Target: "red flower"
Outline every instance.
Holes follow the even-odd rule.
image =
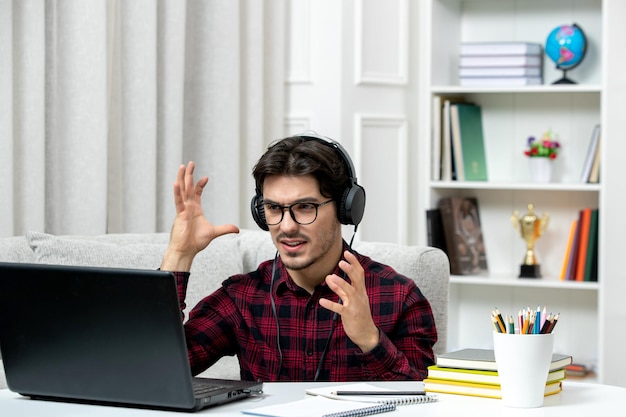
[[[542,135],[541,139],[538,140],[533,136],[528,137],[527,142],[527,148],[524,152],[524,155],[528,157],[543,157],[552,159],[556,159],[561,146],[559,142],[553,135],[552,131],[547,131]]]

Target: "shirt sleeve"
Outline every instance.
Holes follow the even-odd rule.
[[[205,298],[191,311],[187,320],[184,324],[190,367],[193,375],[197,375],[207,369],[223,356],[235,354],[237,343],[235,335],[237,312],[234,304],[222,287]],[[186,291],[190,273],[186,272],[175,272],[180,306],[182,315],[186,305],[185,301]]]
[[[184,320],[183,312],[186,307],[186,295],[187,287],[190,275],[190,272],[181,272],[177,271],[173,273],[176,280],[178,298],[182,316]]]

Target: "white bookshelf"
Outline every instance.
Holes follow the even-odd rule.
[[[618,179],[626,166],[626,146],[619,130],[626,118],[617,111],[626,86],[617,67],[626,68],[624,42],[626,30],[617,15],[626,16],[626,3],[618,0],[420,0],[420,45],[421,91],[426,91],[419,103],[420,115],[418,203],[419,213],[436,206],[440,198],[453,195],[472,196],[478,199],[489,267],[489,276],[451,277],[448,348],[492,346],[490,312],[496,306],[503,312],[516,313],[521,307],[543,305],[562,315],[556,329],[555,350],[574,355],[574,360],[594,367],[600,382],[626,385],[626,372],[609,369],[608,363],[616,363],[622,338],[606,327],[625,317],[614,291],[626,296],[626,279],[622,264],[609,256],[622,239],[622,218],[626,208],[626,198]],[[579,84],[554,86],[549,84],[561,76],[549,58],[544,58],[544,86],[481,88],[458,86],[457,68],[459,43],[465,41],[513,40],[544,43],[548,34],[556,25],[576,23],[583,28],[589,44],[586,57],[581,65],[567,74]],[[431,179],[431,103],[434,95],[463,97],[482,106],[489,182],[435,181]],[[599,279],[597,283],[560,281],[560,275],[571,223],[583,207],[600,207],[599,262]],[[549,213],[550,221],[546,232],[536,245],[536,251],[543,275],[541,279],[517,279],[526,247],[509,220],[514,210],[525,213],[528,203],[533,203],[538,216]],[[527,157],[523,155],[527,136],[539,136],[549,128],[557,132],[563,149],[555,162],[555,178],[551,184],[531,183]],[[602,123],[602,160],[600,184],[582,184],[579,179],[593,126]],[[424,214],[418,221],[419,230],[426,230]],[[622,54],[605,53],[621,46]],[[419,238],[426,243],[426,233]]]

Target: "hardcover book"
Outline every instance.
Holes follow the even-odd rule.
[[[498,41],[496,42],[465,42],[461,44],[461,55],[494,56],[528,55],[541,55],[543,52],[542,44],[530,42],[508,41]]]
[[[447,249],[444,230],[443,225],[441,218],[441,212],[439,208],[426,210],[427,239],[428,246],[439,248],[447,254]]]
[[[529,76],[525,77],[460,77],[460,86],[515,86],[538,85],[543,84],[543,78],[540,76]]]
[[[501,390],[499,385],[482,384],[444,380],[427,378],[423,380],[425,392],[442,393],[476,396],[491,398],[501,398]],[[545,388],[544,395],[549,395],[556,394],[562,391],[562,385],[561,381],[556,381],[546,384]]]
[[[520,55],[518,56],[461,56],[459,62],[459,67],[513,67],[536,66],[543,66],[542,55]]]
[[[459,68],[459,76],[462,77],[525,77],[530,76],[537,77],[542,76],[542,68],[538,66],[534,67],[525,67],[463,67]]]
[[[566,280],[568,276],[568,268],[570,268],[570,258],[574,249],[574,239],[576,234],[578,221],[577,219],[572,221],[570,228],[570,232],[568,238],[566,250],[563,262],[562,267],[560,278],[562,280]]]
[[[572,237],[572,241],[568,256],[568,262],[564,279],[567,280],[574,280],[575,278],[576,268],[579,250],[579,246],[581,231],[581,226],[580,217],[574,221],[575,227],[574,233]]]
[[[596,124],[593,129],[592,135],[590,140],[585,158],[583,169],[581,173],[580,182],[585,183],[590,182],[591,171],[598,152],[598,147],[600,136],[600,125]]]
[[[600,149],[602,140],[599,136],[595,154],[588,180],[589,183],[599,183],[600,179],[599,176],[601,154]]]
[[[446,97],[443,102],[439,111],[441,112],[441,128],[440,137],[441,143],[441,161],[440,176],[441,180],[448,181],[456,179],[456,167],[454,163],[453,152],[453,141],[451,129],[451,108],[454,103],[460,102],[464,99],[457,97]]]
[[[488,271],[487,259],[480,219],[477,198],[446,197],[439,200],[438,206],[441,211],[441,216],[447,248],[447,252],[450,263],[451,274],[458,275],[480,274]]]
[[[467,369],[484,370],[497,371],[494,352],[492,349],[467,348],[438,355],[436,359],[436,365],[440,367],[462,368]],[[552,371],[563,368],[572,363],[572,356],[558,353],[553,353],[552,360],[549,370]]]
[[[438,95],[434,95],[432,99],[432,112],[431,144],[431,178],[434,182],[442,179],[442,105],[443,107],[442,97]]]
[[[585,265],[587,259],[587,255],[589,239],[589,235],[591,219],[591,208],[587,207],[580,211],[579,221],[580,227],[580,238],[578,243],[579,247],[577,256],[574,280],[579,281],[584,281]]]
[[[597,272],[598,250],[598,231],[599,213],[599,209],[591,209],[591,215],[589,235],[587,252],[587,256],[585,264],[585,268],[583,280],[586,281],[597,281]]]
[[[455,162],[457,169],[457,179],[471,181],[484,181],[488,180],[485,147],[484,143],[481,106],[469,103],[454,103],[451,108],[453,140],[454,138]]]
[[[500,379],[497,371],[476,370],[472,369],[441,367],[433,365],[428,367],[428,378],[449,380],[463,382],[468,382],[495,385],[500,385]],[[546,383],[562,380],[566,379],[566,370],[563,368],[549,372]]]

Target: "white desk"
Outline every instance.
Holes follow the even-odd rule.
[[[395,412],[382,414],[381,416],[402,416],[421,417],[463,415],[464,417],[481,416],[523,417],[530,416],[565,416],[569,417],[611,415],[626,407],[626,388],[564,380],[562,393],[545,398],[544,407],[529,409],[518,409],[503,407],[500,400],[465,396],[439,394],[439,401],[435,403],[399,406]],[[97,406],[33,400],[22,397],[5,389],[0,391],[0,415],[9,417],[91,417],[96,416],[111,417],[172,416],[190,415],[233,416],[243,416],[241,410],[305,398],[305,389],[311,387],[333,385],[328,383],[265,383],[263,396],[258,398],[253,397],[228,404],[206,409],[193,414],[175,412],[116,407]],[[372,384],[399,389],[421,389],[421,383],[411,382],[373,383]]]

